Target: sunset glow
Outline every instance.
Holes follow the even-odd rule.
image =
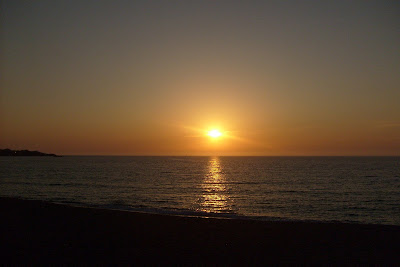
[[[209,136],[213,138],[218,138],[222,136],[222,134],[219,130],[215,129],[213,130],[212,130],[208,132],[208,136]]]
[[[138,265],[214,265],[253,264],[262,265],[319,265],[332,262],[338,265],[392,265],[399,260],[400,241],[400,182],[400,1],[387,0],[267,1],[129,1],[5,0],[0,2],[0,204],[3,208],[0,236],[5,236],[0,263],[31,264],[104,263]],[[129,212],[138,208],[144,212]]]
[[[2,16],[0,118],[0,148],[37,150],[66,155],[199,155],[256,156],[369,155],[398,155],[400,150],[400,83],[397,66],[400,61],[397,6],[377,1],[374,5],[362,2],[350,3],[294,1],[291,5],[280,1],[225,1],[185,1],[181,3],[158,1],[109,1],[97,3],[93,9],[90,3],[78,1],[30,1],[6,0]]]

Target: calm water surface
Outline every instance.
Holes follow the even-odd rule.
[[[271,220],[309,220],[372,223],[400,225],[400,157],[88,157],[69,156],[60,158],[44,157],[0,157],[0,195],[33,199],[38,199],[86,206],[189,215],[235,217]]]

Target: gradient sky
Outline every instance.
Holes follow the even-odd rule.
[[[75,1],[6,1],[1,1],[0,108],[0,148],[28,149],[61,154],[133,155],[400,155],[400,5],[395,1]],[[227,136],[213,141],[204,135],[205,130],[218,127]]]

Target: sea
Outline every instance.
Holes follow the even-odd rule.
[[[400,225],[400,157],[188,157],[100,156],[65,156],[61,157],[0,157],[0,196],[27,199],[43,200],[77,206],[190,216],[249,219],[275,221],[308,221]]]

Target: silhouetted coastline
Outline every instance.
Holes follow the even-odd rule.
[[[50,154],[37,151],[21,150],[2,149],[0,149],[0,156],[46,156],[57,157],[61,157],[58,155],[54,154]]]

